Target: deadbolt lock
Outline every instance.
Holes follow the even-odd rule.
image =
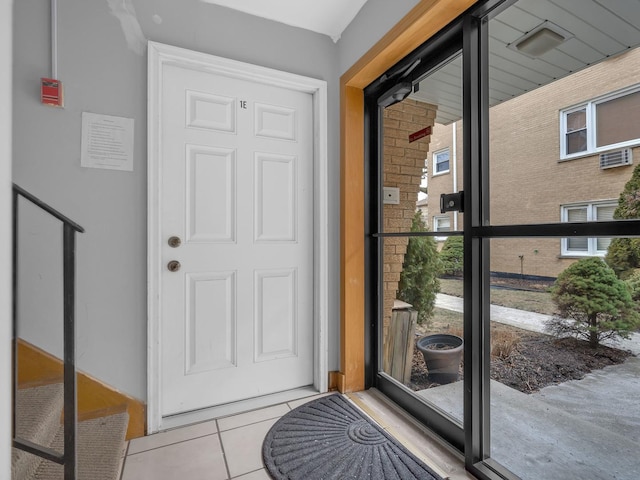
[[[180,270],[181,266],[180,262],[175,260],[171,260],[167,265],[168,270],[172,272],[176,272]]]
[[[180,246],[181,244],[181,240],[179,237],[175,236],[171,236],[168,240],[168,245],[173,248],[176,248]]]

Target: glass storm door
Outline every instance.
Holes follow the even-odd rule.
[[[367,133],[367,316],[369,328],[367,381],[464,454],[467,469],[480,479],[514,479],[639,478],[640,414],[637,399],[640,388],[640,320],[640,261],[632,253],[640,244],[640,176],[633,164],[640,154],[640,7],[625,0],[576,2],[571,0],[480,0],[475,7],[397,64],[365,89]]]

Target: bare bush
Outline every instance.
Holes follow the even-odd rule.
[[[508,358],[513,352],[520,342],[521,338],[517,333],[505,330],[496,330],[498,329],[492,331],[491,336],[491,356],[502,359]]]
[[[500,328],[491,328],[491,356],[495,358],[506,359],[512,354],[522,339],[519,334],[513,331]],[[463,338],[463,329],[459,327],[449,327],[445,329],[447,333]]]

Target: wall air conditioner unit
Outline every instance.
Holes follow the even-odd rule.
[[[604,169],[622,166],[631,165],[632,163],[632,150],[629,148],[624,148],[624,149],[608,152],[600,154],[600,168]]]

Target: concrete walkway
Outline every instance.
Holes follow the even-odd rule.
[[[543,314],[510,308],[491,304],[490,311],[491,320],[527,330],[544,333],[544,328],[546,321],[552,319],[552,316]],[[640,356],[640,334],[634,332],[629,340],[623,339],[616,341],[603,342],[607,345],[624,350],[627,350],[636,355]],[[437,294],[435,306],[444,309],[459,312],[463,312],[463,299],[459,297],[443,294]]]
[[[491,381],[491,457],[525,480],[638,480],[640,476],[640,460],[638,456],[639,447],[638,443],[589,420],[584,420],[540,399],[536,396],[523,393],[495,381]],[[463,381],[415,392],[420,396],[455,418],[461,419],[463,414]]]
[[[632,357],[622,364],[614,365],[592,372],[581,379],[543,388],[539,392],[528,395],[505,386],[491,380],[492,457],[525,479],[552,479],[556,480],[601,479],[640,480],[640,358]],[[551,316],[491,305],[491,320],[529,330],[543,332],[545,323]],[[417,393],[457,418],[462,418],[462,381],[422,391]],[[461,298],[440,294],[436,298],[436,307],[459,312],[463,311]],[[607,343],[640,356],[640,334],[633,334],[630,339]]]

